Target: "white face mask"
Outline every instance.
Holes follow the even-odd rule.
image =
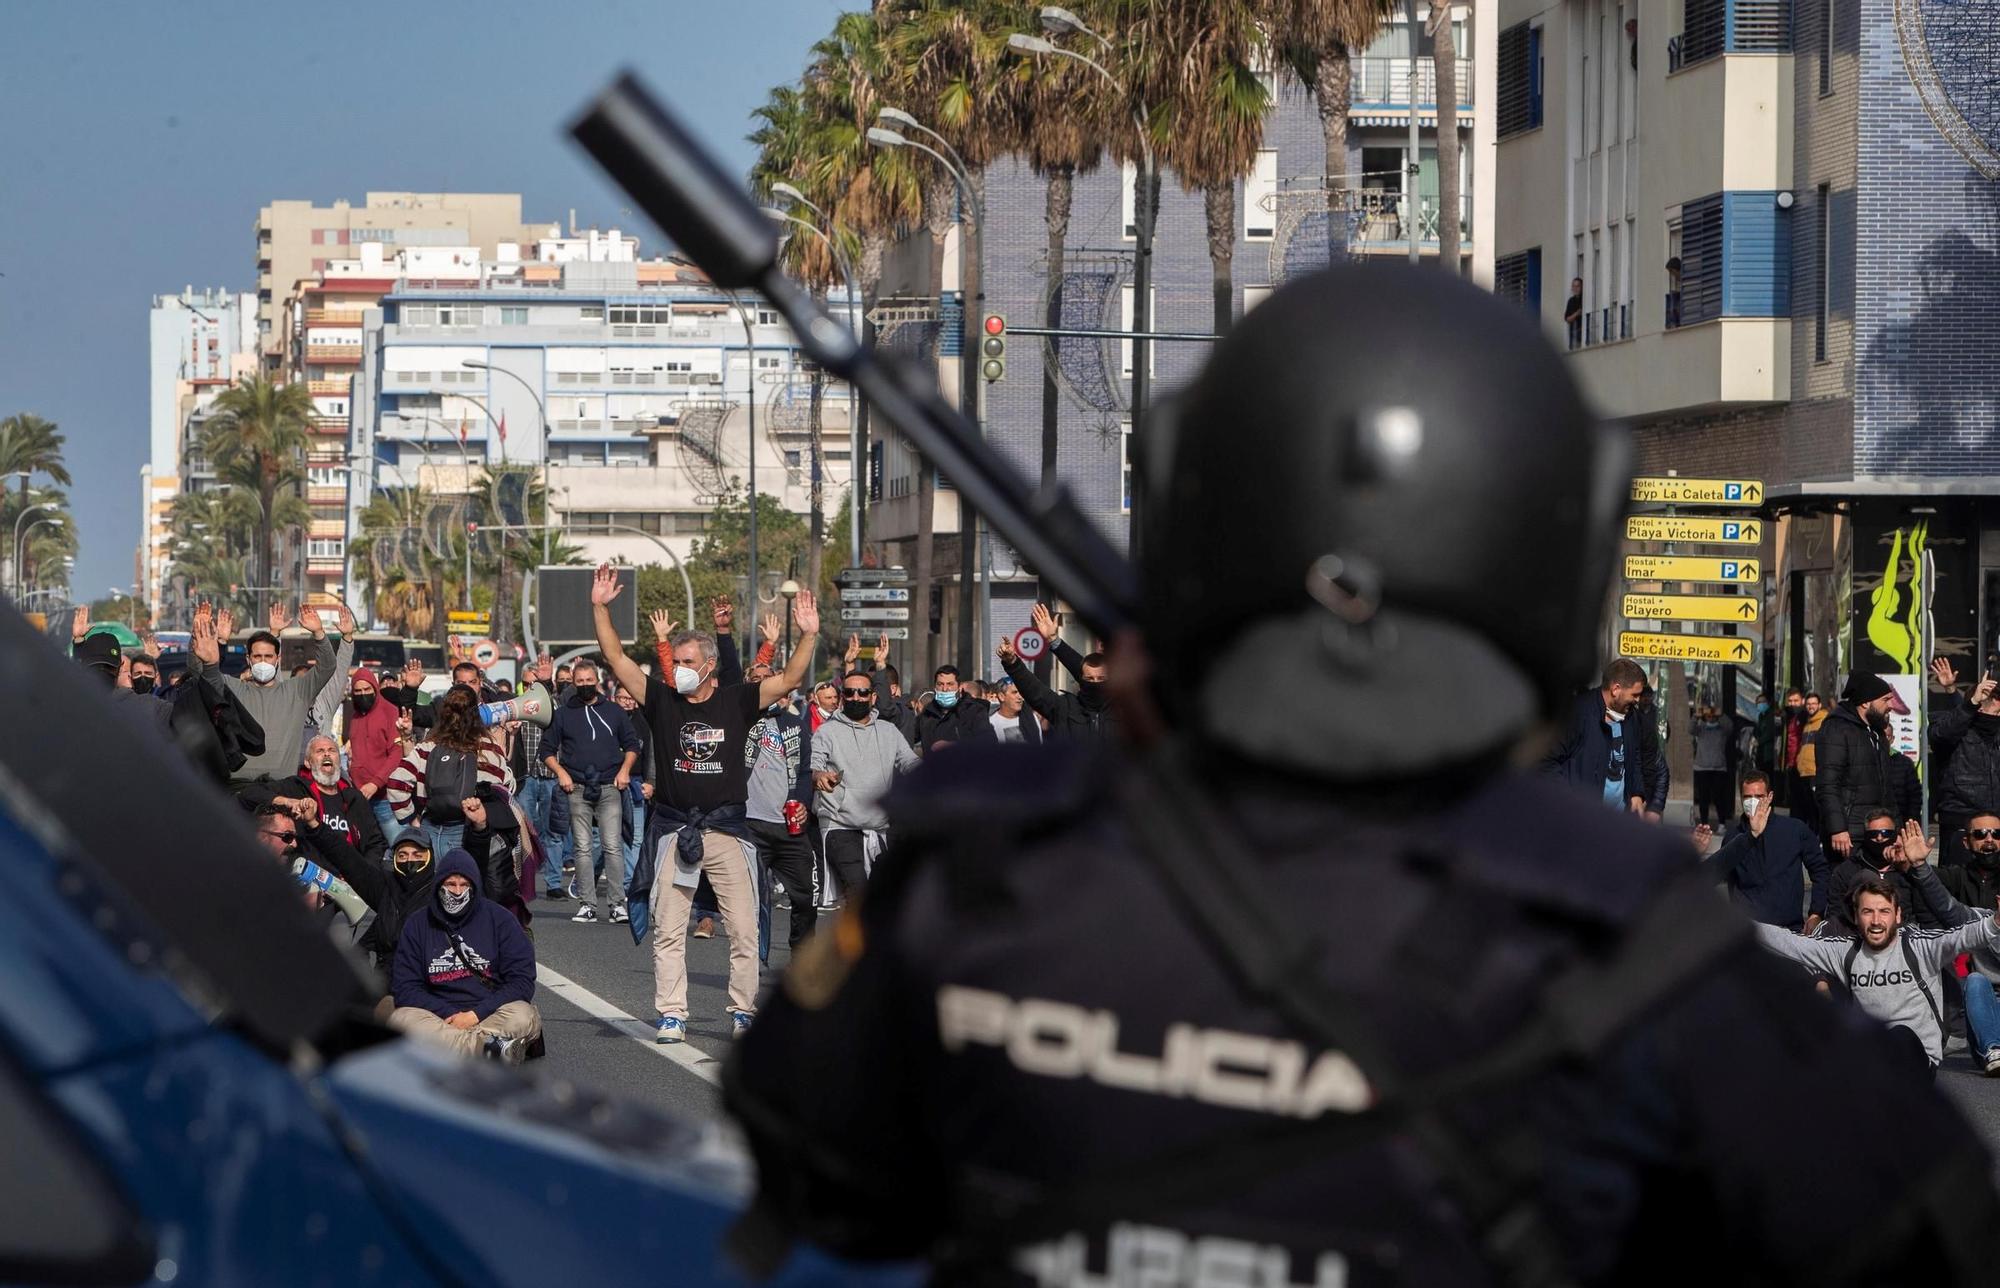
[[[1743,802],[1744,812],[1746,816],[1754,816],[1756,813],[1761,803],[1760,798],[1744,797]]]
[[[277,677],[277,666],[270,662],[253,662],[249,668],[251,675],[255,681],[261,684],[271,683]]]
[[[702,677],[698,671],[681,665],[676,665],[673,669],[672,681],[677,692],[683,695],[690,694],[702,685]]]
[[[455,916],[463,912],[472,903],[473,891],[469,888],[456,892],[441,887],[439,891],[440,903],[446,913]]]

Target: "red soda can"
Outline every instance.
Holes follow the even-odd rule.
[[[800,835],[803,830],[807,811],[803,802],[796,800],[786,800],[783,813],[788,832],[792,835]]]

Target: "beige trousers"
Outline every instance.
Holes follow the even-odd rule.
[[[758,953],[759,936],[757,903],[740,839],[719,831],[704,831],[701,869],[708,877],[720,909],[729,946],[728,994],[730,1009],[754,1015],[760,968]],[[651,909],[655,980],[655,1008],[659,1015],[687,1019],[687,978],[685,946],[694,890],[673,885],[675,837],[670,831],[661,843],[667,847],[659,856]]]
[[[478,1056],[489,1035],[531,1041],[542,1032],[538,1010],[530,1003],[515,1001],[503,1005],[471,1029],[457,1029],[427,1009],[397,1006],[388,1017],[389,1026],[407,1034],[444,1045],[465,1056]]]

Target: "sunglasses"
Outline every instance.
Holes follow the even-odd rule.
[[[841,692],[843,696],[853,698],[866,698],[872,696],[873,690],[842,689]]]
[[[1867,829],[1863,834],[1870,839],[1885,839],[1892,838],[1898,833],[1893,829]]]
[[[1984,840],[2000,837],[2000,828],[1981,828],[1979,829],[1968,829],[1966,834],[1969,838]]]

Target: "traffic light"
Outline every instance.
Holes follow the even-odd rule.
[[[989,384],[1003,377],[1005,372],[1006,324],[1004,316],[993,314],[985,316],[983,325],[984,337],[981,343],[982,361],[982,374]]]

